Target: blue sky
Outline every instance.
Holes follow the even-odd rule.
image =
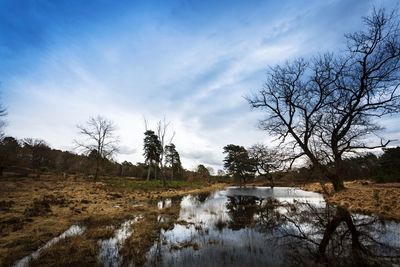
[[[2,100],[9,110],[7,134],[20,138],[31,137],[44,139],[53,147],[71,150],[77,134],[76,125],[84,123],[90,116],[102,115],[116,122],[121,142],[121,153],[117,156],[117,160],[142,161],[143,117],[147,118],[151,127],[165,116],[176,133],[174,140],[185,167],[190,169],[200,163],[217,168],[222,167],[222,147],[230,142],[247,146],[258,142],[268,142],[272,139],[256,127],[261,114],[250,109],[243,96],[261,87],[268,67],[300,56],[307,57],[328,51],[335,52],[343,49],[344,33],[362,29],[361,17],[368,15],[373,7],[398,8],[398,1],[349,0],[235,1],[126,1],[90,0],[80,1],[0,0],[0,75]],[[400,130],[398,116],[382,121],[387,128],[384,137],[398,138]]]

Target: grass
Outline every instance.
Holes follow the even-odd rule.
[[[128,263],[133,262],[135,266],[143,266],[146,261],[146,253],[154,244],[154,242],[160,242],[160,235],[161,229],[167,230],[172,228],[179,216],[180,205],[172,205],[171,207],[163,210],[150,209],[144,214],[143,218],[133,225],[133,234],[126,241],[121,251],[124,259],[124,265],[131,265]],[[160,223],[158,220],[159,215],[165,219],[165,223]]]
[[[149,191],[171,189],[198,189],[204,187],[205,183],[204,182],[194,181],[191,182],[179,180],[168,180],[165,188],[161,180],[148,180],[150,181],[142,180],[134,180],[125,178],[115,177],[109,177],[102,180],[102,181],[112,188],[117,189],[121,189],[133,191],[136,190]]]
[[[76,236],[72,237],[69,237],[60,241],[43,252],[39,258],[31,261],[29,266],[35,267],[52,266],[103,266],[98,262],[97,255],[97,250],[98,252],[97,244],[91,240],[86,239],[82,236]]]
[[[332,204],[338,205],[351,211],[366,214],[373,214],[383,218],[389,219],[400,220],[400,183],[392,183],[382,184],[369,181],[360,180],[358,181],[353,181],[345,182],[345,189],[339,192],[333,193],[326,197],[326,201]],[[303,189],[311,191],[320,192],[322,191],[319,183],[307,184]],[[333,187],[329,185],[331,189]]]
[[[174,221],[179,212],[172,207],[161,211],[157,209],[156,200],[168,198],[173,199],[180,196],[216,190],[226,186],[225,184],[209,184],[197,181],[193,182],[168,180],[166,189],[162,186],[162,181],[156,180],[147,181],[113,177],[105,177],[96,182],[79,178],[61,179],[55,175],[42,175],[40,179],[33,179],[28,177],[0,179],[0,266],[10,266],[17,260],[33,252],[50,239],[59,235],[73,224],[82,224],[87,228],[84,237],[69,239],[76,247],[89,247],[81,253],[75,251],[65,241],[57,245],[59,250],[66,252],[64,260],[56,250],[52,250],[45,254],[34,264],[45,266],[67,266],[74,263],[74,259],[68,259],[68,252],[76,258],[88,257],[87,265],[94,265],[98,264],[93,260],[93,249],[96,250],[97,240],[111,237],[116,229],[123,221],[138,216],[143,216],[144,221],[137,226],[132,242],[137,258],[135,262],[143,263],[146,250],[151,247],[157,238],[161,227],[168,227],[170,223]],[[162,215],[166,220],[166,224],[157,222],[158,215]]]

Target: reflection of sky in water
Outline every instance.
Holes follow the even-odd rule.
[[[229,187],[225,190],[219,191],[207,195],[195,196],[189,195],[182,198],[179,218],[180,224],[176,224],[172,230],[161,231],[161,240],[152,247],[148,254],[147,266],[272,266],[280,266],[285,265],[284,259],[289,251],[285,251],[284,245],[287,240],[277,238],[283,229],[288,233],[297,233],[301,231],[310,235],[312,239],[317,240],[322,238],[321,233],[316,231],[312,219],[299,223],[299,229],[288,223],[282,223],[275,227],[268,228],[263,224],[274,223],[274,216],[285,216],[288,212],[288,207],[276,206],[271,210],[267,210],[272,198],[276,200],[281,204],[285,203],[296,208],[296,212],[306,211],[307,207],[313,207],[320,210],[325,208],[325,201],[320,194],[287,187],[277,187],[273,189],[265,187],[246,188],[236,187]],[[376,233],[380,240],[392,244],[399,245],[399,233],[398,224],[387,222],[388,231]],[[309,203],[304,205],[299,203]],[[366,216],[367,219],[372,217]]]
[[[285,187],[280,187],[272,189],[268,187],[245,188],[235,187],[229,187],[227,190],[219,191],[212,193],[204,202],[200,202],[196,196],[189,195],[184,197],[181,202],[181,207],[179,219],[194,223],[201,223],[208,226],[215,225],[216,222],[228,222],[230,219],[226,205],[228,198],[226,197],[245,196],[256,197],[264,201],[271,197],[282,203],[287,203],[292,204],[296,202],[306,202],[319,207],[325,206],[325,202],[321,194]],[[286,212],[286,208],[281,208],[280,212]]]
[[[157,204],[158,209],[162,209],[171,207],[172,203],[172,200],[168,198],[168,199],[158,201]]]
[[[239,196],[257,197],[256,205],[263,205],[268,198],[274,198],[281,202],[292,203],[298,201],[307,202],[319,206],[325,205],[323,197],[319,194],[291,188],[276,188],[272,189],[265,187],[250,188],[230,187],[225,190],[212,193],[201,202],[197,196],[188,195],[182,199],[179,220],[187,222],[187,224],[176,224],[172,230],[162,231],[162,240],[150,250],[149,257],[154,260],[162,258],[161,262],[153,262],[150,258],[147,265],[184,266],[219,266],[240,264],[241,265],[276,265],[281,262],[282,255],[276,251],[276,247],[280,241],[272,239],[273,233],[266,234],[260,231],[255,231],[253,227],[247,226],[238,229],[228,226],[233,222],[227,206],[228,198]],[[259,215],[254,214],[252,218],[256,220]],[[287,211],[283,207],[282,212]]]
[[[85,228],[81,227],[78,225],[72,225],[72,226],[60,235],[59,236],[54,238],[47,242],[47,243],[31,254],[23,258],[15,263],[14,267],[24,267],[29,266],[29,262],[34,259],[37,259],[43,251],[54,245],[60,241],[61,240],[71,236],[80,235],[85,231]]]
[[[99,253],[99,259],[103,264],[105,266],[109,267],[113,267],[120,266],[122,262],[122,258],[119,253],[120,249],[127,238],[131,236],[132,232],[131,225],[139,219],[137,218],[132,220],[128,220],[121,224],[120,228],[115,231],[114,236],[108,239],[98,241],[98,244],[100,248]]]

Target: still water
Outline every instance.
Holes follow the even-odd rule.
[[[223,190],[207,194],[185,196],[176,204],[181,206],[178,220],[170,230],[162,230],[159,239],[147,254],[147,266],[303,266],[328,265],[355,266],[398,266],[400,262],[400,224],[370,216],[351,214],[346,210],[327,205],[321,195],[288,187],[276,187],[272,189],[265,187],[230,187]],[[174,205],[167,200],[158,205],[162,208],[165,204]]]

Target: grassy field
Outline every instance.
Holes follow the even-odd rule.
[[[138,190],[147,191],[175,189],[183,190],[186,189],[199,189],[205,186],[205,182],[195,181],[168,180],[167,179],[167,184],[165,188],[161,180],[153,180],[145,181],[147,180],[130,179],[119,177],[108,177],[101,180],[103,182],[107,185],[115,189],[119,189],[123,190],[132,191]]]
[[[351,211],[366,214],[374,214],[384,218],[398,220],[400,220],[400,183],[386,183],[382,184],[364,180],[354,181],[345,182],[345,189],[337,193],[333,194],[332,190],[333,188],[331,184],[326,185],[329,195],[324,196],[327,202],[333,204],[341,206]],[[323,191],[320,183],[310,183],[303,187],[303,189],[316,192],[323,193]]]
[[[32,262],[32,266],[72,266],[78,263],[88,266],[98,266],[97,252],[99,248],[98,241],[112,237],[116,229],[124,221],[139,217],[139,221],[133,225],[134,233],[126,241],[126,246],[121,252],[126,260],[131,260],[137,265],[144,264],[146,252],[158,237],[161,228],[168,229],[179,216],[179,198],[187,194],[195,194],[224,188],[227,184],[210,184],[199,182],[175,181],[167,181],[167,188],[162,187],[162,181],[146,181],[128,178],[104,177],[95,182],[71,176],[65,180],[49,175],[42,175],[40,179],[32,178],[0,178],[0,266],[10,266],[17,260],[31,253],[51,239],[59,235],[75,223],[86,228],[83,235],[66,238],[44,252],[40,258]],[[400,220],[400,183],[380,184],[363,181],[345,182],[346,190],[326,197],[327,201],[347,208],[352,211],[377,215],[387,218]],[[158,210],[157,201],[167,198],[175,199],[176,203],[170,207]],[[306,190],[323,192],[319,183],[305,185]],[[161,224],[159,218],[164,218]]]
[[[225,186],[225,184],[209,184],[197,182],[169,181],[167,187],[163,189],[161,181],[144,181],[111,177],[99,179],[97,182],[89,181],[73,177],[63,180],[58,177],[41,175],[40,179],[32,178],[4,178],[0,180],[0,266],[10,266],[17,260],[33,252],[52,238],[59,235],[73,224],[78,224],[86,227],[86,231],[82,236],[68,238],[47,251],[37,260],[33,262],[33,266],[71,266],[78,262],[87,263],[88,266],[95,266],[97,262],[96,253],[99,239],[109,238],[114,233],[114,229],[127,220],[139,216],[143,218],[138,225],[142,225],[143,230],[137,230],[129,241],[136,249],[136,259],[138,263],[143,262],[145,253],[157,237],[154,233],[159,233],[160,227],[170,227],[157,222],[158,216],[169,216],[172,222],[179,212],[179,208],[173,207],[161,210],[157,208],[157,200],[216,190]]]

